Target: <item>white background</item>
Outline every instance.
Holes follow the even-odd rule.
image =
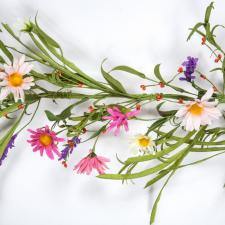
[[[66,55],[70,58],[86,72],[100,80],[100,62],[106,57],[108,58],[107,66],[126,64],[148,74],[152,74],[153,66],[158,63],[163,63],[162,70],[167,74],[173,74],[188,55],[199,57],[199,66],[204,72],[209,71],[212,59],[209,54],[201,45],[199,36],[190,42],[186,42],[189,27],[203,19],[205,8],[211,1],[181,0],[174,0],[170,1],[162,0],[153,1],[147,0],[113,0],[109,1],[97,0],[38,0],[0,0],[0,20],[13,25],[18,18],[33,18],[38,10],[39,24],[61,43]],[[69,168],[65,169],[56,161],[51,161],[46,157],[42,157],[32,152],[26,141],[28,135],[25,131],[17,140],[16,146],[0,170],[0,225],[125,225],[149,225],[149,214],[154,200],[162,184],[156,184],[152,190],[143,190],[146,179],[122,185],[119,181],[100,180],[92,176],[77,175],[72,171],[73,165],[86,155],[92,143],[79,146],[69,163]],[[225,220],[224,210],[225,206],[225,190],[222,186],[225,182],[225,160],[222,156],[208,162],[178,171],[164,191],[158,210],[155,225],[225,225]],[[128,135],[122,134],[120,138],[112,137],[101,138],[97,148],[98,153],[112,159],[110,166],[111,172],[116,172],[120,165],[116,162],[115,152],[123,159],[129,156],[127,137],[137,132],[142,132],[144,124],[138,125],[132,122]],[[43,111],[46,107],[55,112],[60,112],[63,108],[46,101],[42,104],[38,114],[30,127],[35,128],[45,125],[47,120]],[[216,9],[213,18],[214,22],[225,24],[224,1],[218,0],[215,5]],[[137,91],[141,81],[131,81],[129,76],[119,78],[126,83],[126,87],[131,91]],[[219,80],[215,73],[210,75],[217,83]],[[218,38],[225,44],[223,31]],[[11,42],[8,38],[4,35],[4,40]],[[4,124],[1,119],[1,129]]]

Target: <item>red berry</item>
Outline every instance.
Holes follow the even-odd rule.
[[[182,73],[183,71],[183,67],[179,67],[177,71],[179,72],[177,73]]]
[[[202,74],[200,74],[200,76],[202,79],[206,79],[206,76]]]
[[[213,61],[216,63],[220,62],[219,61],[219,58],[217,58]]]
[[[156,94],[156,95],[155,98],[156,96],[156,101],[160,101],[163,97],[163,94],[161,92],[160,94]]]
[[[163,88],[165,87],[165,84],[163,82],[159,82],[160,87]]]
[[[202,38],[202,45],[204,45],[206,41],[206,37],[204,35]]]
[[[213,85],[213,90],[216,92],[219,90],[214,86]]]
[[[82,88],[84,84],[81,82],[79,82],[78,85],[78,87]]]
[[[63,160],[62,164],[66,169],[68,166],[65,160],[64,162]]]
[[[140,110],[141,109],[141,105],[139,104],[136,105],[136,110]]]
[[[23,103],[22,105],[21,103],[19,106],[18,104],[18,109],[23,109],[24,107]]]
[[[93,106],[89,106],[88,108],[90,113],[91,111],[91,113],[95,111],[94,107]]]
[[[106,129],[105,128],[102,132],[102,134],[105,134],[106,133]]]
[[[146,86],[144,85],[140,85],[140,87],[144,92],[146,90]]]
[[[178,101],[178,103],[183,104],[183,102],[184,102],[182,98],[179,98]]]

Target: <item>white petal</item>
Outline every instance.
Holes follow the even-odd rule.
[[[4,79],[7,75],[5,72],[0,72],[0,79]]]
[[[222,114],[219,109],[215,108],[205,108],[204,110],[207,115],[211,117],[216,119],[220,117],[221,115],[222,117]]]
[[[5,64],[4,66],[5,72],[9,75],[15,72],[14,68],[11,66]]]
[[[199,130],[201,122],[201,117],[197,116],[193,116],[192,118],[193,124],[195,130]]]
[[[20,88],[19,91],[20,98],[23,103],[25,99],[25,97],[24,92],[22,88]]]
[[[19,67],[19,61],[16,57],[13,62],[13,67],[14,71],[18,71]]]
[[[4,81],[0,82],[0,86],[7,86],[8,85],[8,81],[6,80],[2,80]]]
[[[185,106],[183,107],[177,111],[178,112],[174,115],[177,117],[183,117],[187,112],[187,107]]]
[[[203,113],[201,116],[201,125],[210,125],[211,123],[211,121],[207,114],[208,113]]]
[[[214,107],[219,103],[215,101],[213,102],[204,101],[203,103],[202,101],[202,105],[206,107]]]
[[[13,93],[15,102],[18,102],[19,98],[20,98],[19,93],[20,92],[16,89],[12,91],[14,92]]]
[[[27,74],[32,70],[33,66],[34,65],[28,65],[24,71],[22,72],[25,74]]]
[[[21,66],[24,64],[25,59],[25,55],[22,55],[20,59],[18,61],[18,65]]]
[[[27,77],[22,80],[26,83],[29,83],[35,80],[34,79],[33,77]]]
[[[193,116],[189,113],[187,116],[186,125],[186,130],[189,131],[193,131],[194,129],[192,117]]]
[[[214,91],[213,87],[212,87],[208,89],[206,93],[202,96],[201,101],[206,101],[210,99],[214,92]]]
[[[27,63],[23,63],[19,68],[18,72],[23,75],[25,75],[25,73],[24,72],[29,64]]]
[[[36,84],[32,82],[29,83],[23,83],[22,88],[24,90],[28,90],[32,87],[30,86],[34,86]]]
[[[5,99],[8,95],[9,94],[9,90],[6,86],[5,88],[2,88],[1,91],[0,96],[0,100],[1,100]]]

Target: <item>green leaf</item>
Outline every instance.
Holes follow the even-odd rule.
[[[16,111],[18,108],[18,106],[22,103],[15,103],[11,105],[6,108],[5,108],[1,110],[0,111],[0,118],[9,113]]]
[[[60,118],[49,111],[47,110],[45,110],[46,115],[49,121],[59,121],[60,119]]]
[[[24,114],[24,112],[23,112],[19,119],[16,121],[17,122],[12,125],[12,126],[5,135],[0,141],[0,157],[1,159],[3,152],[4,154],[5,149],[7,146],[14,133],[20,122]]]
[[[146,78],[145,74],[142,73],[130,67],[123,65],[115,67],[110,71],[115,71],[117,70],[122,71],[136,75],[142,78]]]
[[[198,28],[199,28],[205,24],[200,22],[198,23],[194,26],[194,27],[190,29],[191,31],[189,35],[188,36],[187,41],[189,41],[194,33],[197,32]]]
[[[152,124],[148,129],[147,134],[151,133],[149,132],[152,131],[161,126],[169,119],[166,118],[161,118],[159,119]]]
[[[205,18],[204,21],[206,25],[209,21],[212,10],[214,8],[213,4],[215,3],[211,2],[209,6],[207,8],[205,14]]]
[[[1,55],[0,58],[0,63],[4,64],[5,63],[6,63],[3,57]]]
[[[85,97],[84,98],[77,102],[71,105],[64,110],[58,115],[56,116],[58,117],[62,120],[66,119],[71,116],[71,110],[76,106],[88,100],[88,99],[89,98]]]
[[[166,102],[161,102],[163,103],[158,104],[156,108],[160,116],[165,117],[171,116],[176,114],[175,113],[178,111],[176,110],[164,111],[160,110],[161,106]]]
[[[222,71],[222,68],[215,68],[211,70],[208,72],[221,71]]]
[[[110,86],[115,90],[121,93],[126,93],[126,91],[120,82],[114,78],[108,73],[104,70],[102,66],[105,61],[105,59],[102,63],[101,68],[101,72],[103,76]]]
[[[12,63],[13,60],[13,56],[9,50],[5,47],[4,43],[0,40],[0,48],[3,52],[8,58]]]
[[[165,83],[167,82],[163,80],[165,79],[163,79],[161,74],[160,71],[160,64],[157,64],[154,69],[154,73],[155,75],[161,82]]]
[[[218,29],[220,27],[225,28],[225,26],[218,24],[214,26],[211,31],[212,35],[215,31],[217,27]]]
[[[86,142],[98,136],[105,130],[107,125],[102,126],[99,130],[98,130],[92,134],[89,138],[82,142]]]
[[[145,188],[146,188],[152,185],[161,179],[165,176],[171,171],[169,170],[165,170],[160,173],[155,177],[146,183]]]
[[[39,26],[37,20],[37,16],[35,16],[35,24],[36,25],[32,24],[37,30],[37,31],[42,38],[51,46],[56,47],[54,48],[59,48],[60,50],[60,45],[52,38],[43,31]]]

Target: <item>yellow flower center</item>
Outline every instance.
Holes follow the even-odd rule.
[[[192,115],[196,115],[197,116],[201,115],[203,111],[203,107],[202,107],[197,103],[196,103],[192,105],[191,106],[188,110]]]
[[[143,147],[148,147],[150,143],[150,139],[145,137],[143,137],[138,140],[140,146]]]
[[[39,140],[41,143],[42,144],[45,146],[49,146],[48,145],[52,144],[52,137],[48,134],[43,134],[41,135],[40,136]]]
[[[12,74],[8,77],[8,80],[11,86],[16,87],[17,87],[21,86],[23,82],[23,78],[21,74],[17,72]]]

